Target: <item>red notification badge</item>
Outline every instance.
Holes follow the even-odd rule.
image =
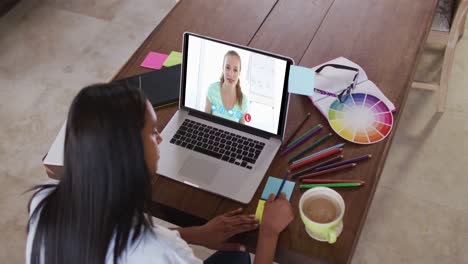
[[[246,122],[250,122],[251,120],[251,115],[247,113],[247,114],[244,115],[244,118]]]

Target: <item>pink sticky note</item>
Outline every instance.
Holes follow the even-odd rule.
[[[140,66],[153,69],[161,69],[162,66],[164,62],[168,56],[169,55],[165,54],[154,52],[149,52],[148,54]]]

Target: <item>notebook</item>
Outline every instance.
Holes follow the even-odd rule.
[[[117,80],[117,82],[124,82],[131,86],[138,87],[143,90],[143,92],[154,107],[157,108],[176,103],[178,102],[180,89],[180,79],[181,65],[174,65],[176,66],[169,67],[130,77],[123,79]]]

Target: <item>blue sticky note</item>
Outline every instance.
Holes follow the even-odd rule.
[[[267,182],[263,192],[260,199],[267,200],[269,195],[272,193],[276,195],[279,189],[282,182],[282,179],[277,178],[273,177],[270,176]],[[286,195],[287,200],[290,200],[295,184],[294,182],[290,181],[286,181],[282,190]]]
[[[290,93],[312,96],[314,92],[314,86],[315,72],[309,68],[298,66],[291,65],[289,74],[288,85],[288,89]]]

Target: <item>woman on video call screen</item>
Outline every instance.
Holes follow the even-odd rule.
[[[196,37],[190,36],[188,44],[186,71],[185,93],[184,106],[208,113],[214,116],[271,133],[278,134],[281,106],[283,95],[287,62],[281,59],[221,43]]]
[[[205,112],[227,119],[244,124],[244,116],[247,111],[248,99],[244,93],[243,95],[239,78],[241,69],[241,56],[236,52],[230,49],[224,56],[221,76],[219,81],[213,83],[209,86],[206,98]]]

